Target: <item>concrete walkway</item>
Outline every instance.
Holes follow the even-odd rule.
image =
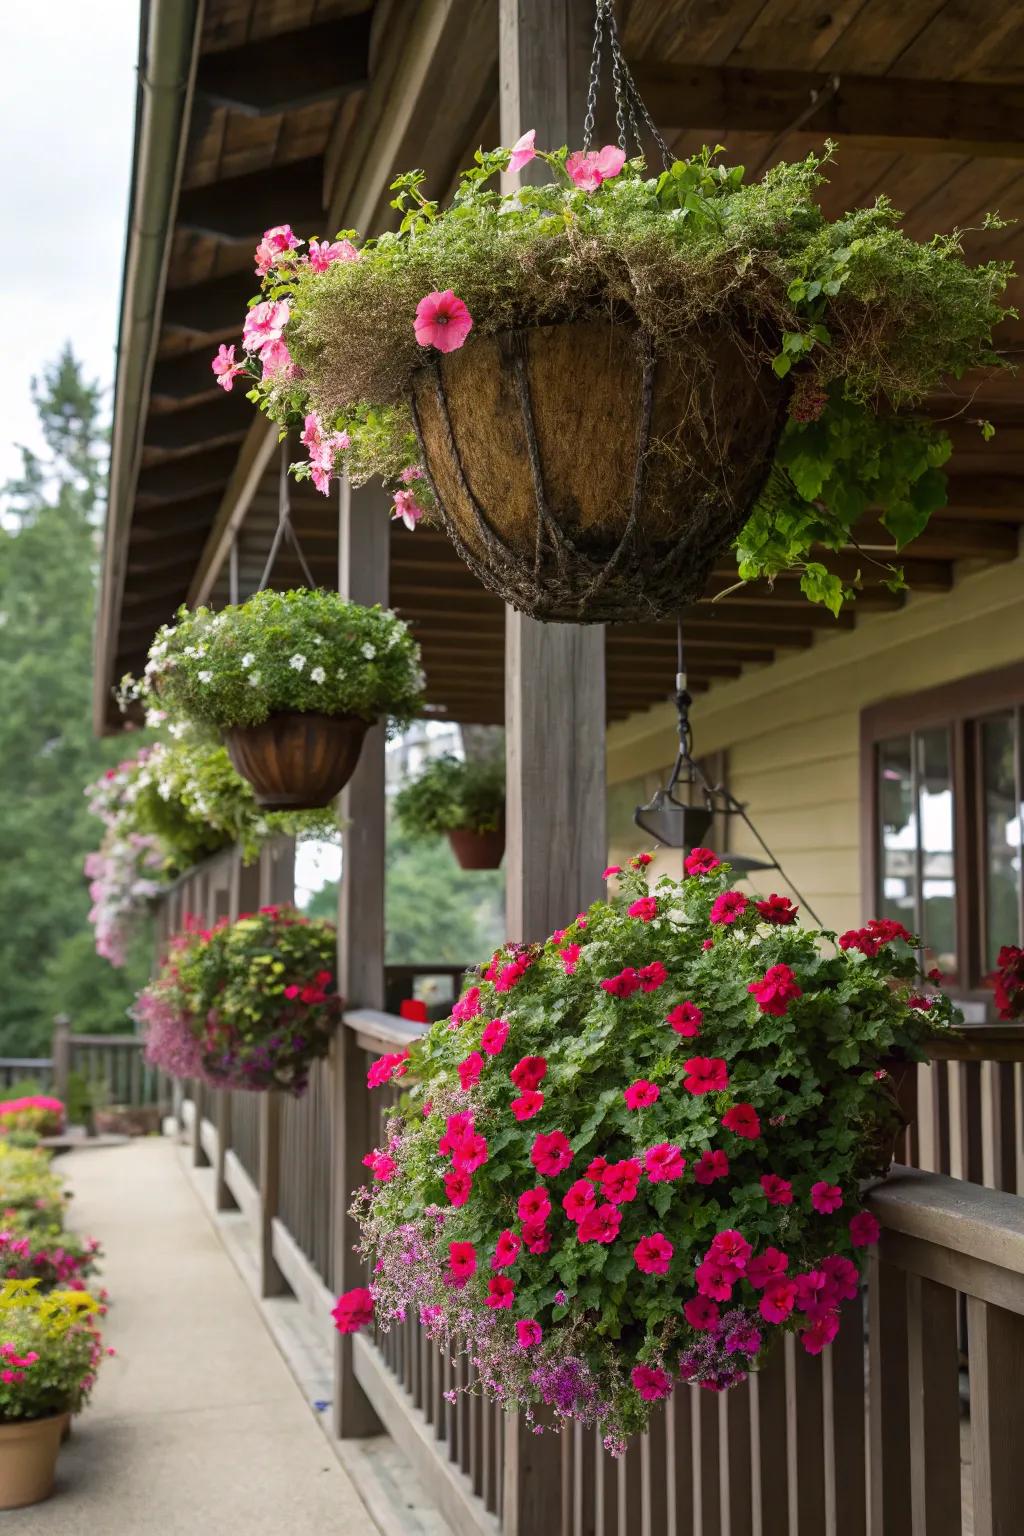
[[[75,1192],[70,1220],[75,1230],[100,1237],[107,1255],[103,1276],[112,1298],[104,1333],[119,1355],[105,1362],[91,1406],[82,1415],[60,1457],[56,1495],[45,1505],[0,1516],[3,1536],[308,1536],[367,1536],[374,1529],[364,1506],[334,1455],[187,1179],[172,1142],[152,1138],[119,1148],[77,1151],[57,1164]]]

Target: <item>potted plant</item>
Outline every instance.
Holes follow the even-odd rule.
[[[398,792],[393,805],[398,825],[410,838],[419,839],[445,834],[462,870],[489,870],[499,868],[505,847],[505,784],[504,763],[494,757],[460,759],[449,753],[430,759],[417,777]]]
[[[299,1095],[306,1091],[310,1062],[326,1055],[343,1006],[335,990],[336,930],[330,922],[307,919],[291,906],[267,906],[232,923],[223,918],[212,930],[192,924],[174,940],[156,977],[138,996],[135,1013],[145,1027],[147,1060],[174,1075],[199,1078],[216,1087],[257,1090],[275,1088]]]
[[[103,1352],[93,1317],[99,1308],[90,1295],[80,1291],[53,1291],[44,1296],[35,1281],[8,1280],[0,1290],[0,1478],[0,1509],[12,1509],[41,1502],[52,1493],[58,1451],[72,1414],[78,1412],[89,1397]]]
[[[13,1145],[8,1138],[0,1138],[0,1213],[6,1225],[16,1227],[23,1233],[61,1230],[67,1201],[61,1180],[53,1173],[47,1156],[38,1147],[20,1147]]]
[[[853,593],[820,553],[855,541],[854,526],[868,507],[879,509],[897,552],[945,502],[946,433],[927,421],[898,416],[948,376],[998,361],[991,344],[1009,264],[965,265],[959,233],[922,244],[905,237],[888,199],[828,221],[815,199],[830,153],[775,167],[752,184],[706,149],[656,175],[612,145],[594,153],[541,152],[531,131],[512,148],[477,154],[446,211],[424,195],[422,171],[400,176],[393,185],[401,228],[362,242],[354,231],[304,246],[287,225],[268,231],[256,254],[263,290],[245,318],[241,348],[222,346],[212,368],[226,391],[241,376],[258,406],[284,427],[299,427],[310,457],[295,470],[324,489],[342,467],[354,482],[379,474],[395,488],[394,514],[412,528],[424,516],[439,523],[484,584],[537,619],[587,622],[674,615],[702,595],[723,549],[735,542],[740,580],[796,570],[807,597],[836,609]],[[534,160],[547,163],[550,182],[503,194],[494,181]],[[899,566],[888,564],[883,578],[901,585]]]
[[[205,608],[179,610],[176,624],[162,627],[151,646],[143,685],[125,682],[178,717],[221,732],[235,769],[253,785],[257,804],[268,810],[311,810],[329,804],[355,771],[366,729],[383,715],[404,722],[418,710],[423,684],[418,648],[404,623],[382,607],[363,607],[324,590],[282,592],[264,590],[241,604],[215,612]]]
[[[448,1352],[468,1347],[484,1390],[506,1408],[602,1426],[605,1446],[617,1454],[679,1378],[720,1391],[739,1381],[783,1332],[794,1332],[805,1350],[817,1354],[838,1331],[842,1303],[858,1293],[858,1254],[877,1237],[878,1223],[862,1202],[864,1182],[884,1174],[899,1113],[885,1061],[922,1059],[921,1042],[955,1017],[949,1001],[922,986],[911,936],[900,924],[884,920],[840,936],[799,927],[796,906],[785,896],[748,897],[731,886],[729,867],[699,848],[687,858],[687,877],[647,887],[642,854],[622,874],[622,895],[580,914],[543,944],[507,947],[482,969],[446,1020],[413,1047],[408,1088],[367,1161],[373,1178],[354,1198],[371,1277],[362,1305],[343,1296],[336,1320],[347,1329],[373,1315],[384,1330],[410,1307]]]
[[[65,1108],[61,1100],[41,1094],[33,1094],[0,1101],[0,1136],[8,1136],[11,1132],[30,1131],[41,1137],[58,1135],[64,1126]]]

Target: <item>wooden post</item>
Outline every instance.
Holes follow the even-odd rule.
[[[338,987],[347,1007],[384,1008],[385,751],[384,725],[369,730],[356,772],[342,794],[343,849],[338,922]],[[371,1109],[367,1088],[365,1059],[351,1032],[342,1024],[335,1038],[332,1056],[333,1102],[332,1122],[333,1276],[339,1293],[366,1283],[365,1267],[353,1250],[359,1232],[348,1213],[352,1191],[364,1181],[361,1159],[373,1140]],[[387,603],[390,530],[387,497],[378,486],[354,492],[342,483],[339,528],[339,588],[343,596],[363,604]],[[333,1422],[339,1438],[379,1434],[381,1426],[354,1374],[351,1336],[336,1335]]]
[[[70,1064],[70,1044],[71,1022],[66,1014],[58,1014],[54,1020],[52,1044],[53,1095],[66,1104],[69,1086]]]
[[[869,1272],[869,1447],[871,1479],[869,1519],[870,1536],[890,1536],[893,1532],[907,1529],[912,1505],[910,1465],[910,1423],[907,1330],[907,1274],[872,1253]]]
[[[1024,1395],[1021,1384],[1024,1373],[1024,1317],[971,1296],[967,1300],[967,1321],[970,1358],[970,1383],[974,1536],[1014,1536],[1021,1531],[1021,1469],[1024,1456]]]
[[[539,623],[506,609],[507,934],[518,942],[542,939],[604,893],[600,877],[606,858],[605,811],[605,668],[603,627]],[[594,17],[593,0],[499,0],[499,63],[501,143],[511,145],[526,129],[535,128],[539,145],[579,144],[582,135]],[[559,1528],[561,1459],[557,1436],[535,1436],[514,1415],[505,1422],[503,1530],[506,1536],[543,1536]],[[546,180],[547,168],[539,161],[521,173],[524,180]],[[513,191],[518,179],[505,177],[502,184]]]
[[[204,1108],[208,1091],[205,1085],[196,1079],[193,1096],[194,1110],[191,1136],[192,1168],[205,1168],[211,1164],[202,1143],[201,1130]],[[186,910],[186,915],[192,915],[208,925],[211,921],[211,888],[209,871],[205,869],[192,876],[189,882],[190,903]]]
[[[288,1284],[273,1255],[272,1230],[279,1206],[280,1168],[280,1094],[271,1090],[260,1095],[259,1182],[260,1204],[259,1256],[260,1260],[260,1295],[265,1298],[288,1293]],[[259,905],[288,903],[294,900],[294,838],[278,837],[266,846],[261,853],[259,869]]]
[[[226,1155],[232,1141],[232,1109],[235,1095],[226,1090],[219,1094],[217,1105],[217,1156],[215,1186],[215,1206],[218,1211],[237,1209],[237,1204],[225,1179]],[[229,878],[229,915],[233,923],[243,912],[251,912],[259,905],[260,867],[258,862],[245,866],[242,861],[241,851],[237,847],[232,851]]]

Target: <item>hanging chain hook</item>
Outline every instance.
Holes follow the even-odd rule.
[[[606,39],[611,65],[619,147],[628,155],[630,137],[637,153],[643,153],[642,132],[645,127],[658,149],[665,167],[670,167],[673,158],[666,142],[654,123],[637,87],[622,50],[614,8],[614,0],[596,0],[594,34],[583,137],[583,150],[589,151],[592,143],[600,84],[601,68]]]
[[[266,589],[283,541],[287,537],[293,548],[308,588],[312,590],[317,586],[304,555],[297,534],[291,521],[290,508],[290,493],[288,439],[286,435],[281,444],[278,523],[257,591],[261,592]]]

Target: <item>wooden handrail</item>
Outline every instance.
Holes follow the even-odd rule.
[[[869,1204],[887,1231],[910,1237],[1024,1277],[1024,1201],[1019,1197],[938,1174],[897,1165],[888,1179],[870,1193]]]
[[[143,1036],[135,1034],[72,1033],[69,1037],[72,1046],[104,1047],[109,1046],[116,1048],[141,1048],[144,1044]]]
[[[357,1043],[365,1050],[383,1053],[407,1047],[423,1037],[429,1026],[416,1023],[383,1011],[371,1009],[357,1009],[343,1013],[343,1023],[356,1034]]]
[[[928,1042],[925,1048],[930,1059],[936,1061],[1024,1061],[1024,1025],[1012,1023],[967,1025],[953,1035],[936,1038]]]

